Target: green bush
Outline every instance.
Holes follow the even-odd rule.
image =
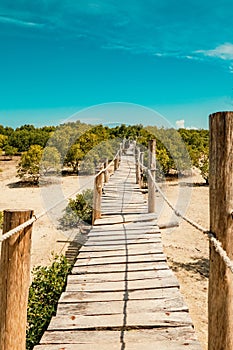
[[[58,301],[61,294],[65,288],[67,276],[71,269],[71,265],[64,256],[55,256],[51,266],[39,266],[33,269],[33,281],[29,290],[29,296],[27,320],[28,324],[26,343],[26,349],[31,350],[34,346],[38,344],[44,332],[48,327],[51,317],[55,315]]]
[[[63,228],[67,228],[76,227],[79,225],[80,221],[84,221],[89,224],[91,224],[92,220],[92,214],[93,208],[92,210],[93,202],[93,190],[89,189],[88,189],[77,195],[75,199],[70,199],[63,216],[60,220],[60,224],[61,224]]]

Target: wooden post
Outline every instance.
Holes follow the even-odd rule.
[[[151,172],[153,180],[154,178],[155,180],[156,164],[155,156],[156,148],[156,140],[154,139],[152,140],[150,140],[148,145],[149,157],[149,168]],[[156,195],[155,188],[153,181],[149,175],[148,176],[148,212],[150,213],[154,213],[155,211],[155,199]]]
[[[122,155],[122,149],[123,151],[122,143],[120,143],[119,156],[119,161],[121,159]]]
[[[101,201],[102,197],[103,179],[104,174],[102,171],[100,174],[95,177],[94,184],[93,203],[93,209],[92,220],[92,224],[94,224],[95,220],[101,218]]]
[[[106,169],[104,172],[104,182],[107,183],[108,183],[109,179],[109,170],[105,168],[107,168],[109,163],[108,164],[108,159],[106,159],[104,164],[104,168]]]
[[[210,169],[209,173],[210,193],[210,230],[215,234],[217,239],[221,242],[229,257],[233,260],[233,219],[232,215],[233,205],[233,153],[232,149],[233,141],[233,112],[221,112],[210,115]],[[209,299],[208,303],[209,311],[209,335],[208,350],[233,350],[233,276],[211,243],[210,246],[210,265],[209,288]]]
[[[114,160],[114,172],[118,169],[119,165],[119,159],[117,156]]]
[[[141,179],[140,172],[140,161],[139,163],[140,155],[140,150],[137,146],[135,149],[135,165],[136,169],[135,167],[136,173],[136,184],[139,184],[140,187],[140,177]]]
[[[140,187],[144,186],[143,185],[143,181],[144,167],[143,169],[144,161],[144,152],[141,152],[140,155]]]
[[[10,238],[2,242],[0,268],[0,350],[25,350],[26,346],[27,307],[30,278],[30,259],[31,239],[32,225],[14,235]],[[33,211],[29,210],[20,211],[16,210],[5,210],[4,215],[3,234],[30,219],[33,215]]]
[[[124,155],[126,148],[126,140],[125,137],[122,141],[122,149]]]

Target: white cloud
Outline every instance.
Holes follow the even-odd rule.
[[[37,26],[37,27],[39,26],[43,26],[43,24],[32,22],[25,21],[20,19],[9,17],[4,16],[0,16],[0,22],[3,23],[10,23],[15,25],[26,26],[32,27]]]
[[[201,50],[195,51],[195,53],[202,54],[205,56],[212,57],[216,57],[225,60],[233,60],[233,44],[231,43],[224,43],[224,44],[219,46],[212,50]]]
[[[184,124],[185,126],[185,120],[181,119],[183,120],[177,120],[176,123],[176,127],[179,128],[185,128]]]

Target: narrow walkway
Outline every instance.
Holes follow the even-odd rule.
[[[96,221],[95,225],[89,233],[87,241],[81,250],[72,272],[68,279],[67,287],[60,300],[56,316],[52,320],[39,345],[33,349],[38,350],[150,350],[154,349],[163,350],[201,350],[200,345],[196,338],[187,308],[180,293],[178,283],[172,272],[168,267],[161,243],[161,235],[158,228],[155,214],[147,214],[147,203],[139,188],[135,183],[135,173],[134,158],[132,153],[122,157],[121,166],[105,187],[102,204],[103,217]]]

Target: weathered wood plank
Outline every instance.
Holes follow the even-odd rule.
[[[104,264],[102,265],[77,266],[74,266],[73,270],[71,271],[74,273],[109,273],[126,271],[126,268],[128,272],[135,271],[142,271],[166,269],[168,268],[166,261],[159,261],[153,262],[150,261],[141,263],[137,262],[134,262],[128,263],[127,269],[125,265],[125,264],[118,263],[109,265]]]
[[[126,231],[123,227],[122,229],[113,230],[109,230],[103,231],[102,232],[98,231],[93,232],[91,229],[90,233],[87,236],[88,240],[90,237],[94,237],[100,239],[102,238],[105,239],[105,237],[119,237],[123,236],[124,237],[126,236],[130,238],[139,237],[147,237],[147,235],[155,235],[155,237],[157,237],[161,238],[161,231],[154,230],[152,231],[146,232],[146,230],[126,229]]]
[[[115,257],[126,256],[126,249],[116,250],[98,251],[94,251],[90,250],[86,251],[81,251],[78,256],[78,260],[86,259],[90,257],[93,258],[102,258]],[[130,249],[130,252],[127,251],[127,256],[131,256],[144,255],[144,256],[152,254],[156,254],[160,253],[161,254],[163,253],[163,249],[162,244],[158,243],[159,244],[153,244],[153,248],[150,247],[148,250],[145,250],[144,247],[134,247],[134,250]]]
[[[46,345],[33,348],[36,350],[89,350],[93,350],[93,345],[96,350],[107,350],[111,349],[116,350],[122,350],[122,344],[120,343],[116,344],[115,342],[111,342],[107,344],[100,343],[96,344],[74,344],[52,345]],[[197,341],[183,342],[175,342],[171,340],[162,341],[156,342],[156,349],[163,350],[178,350],[182,349],[195,350],[200,350],[200,345]],[[125,350],[141,350],[142,348],[145,350],[155,350],[155,344],[151,343],[127,343],[123,346]]]
[[[34,347],[34,350],[93,350],[93,346],[95,350],[109,350],[109,348],[113,349],[114,350],[121,350],[122,346],[120,343],[121,342],[115,343],[103,344],[100,342],[97,344],[79,344],[81,343],[70,344],[62,343],[62,340],[59,345],[50,344],[42,345],[41,345]]]
[[[68,303],[60,303],[57,312],[57,316],[61,315],[93,315],[116,314],[122,314],[124,307],[126,307],[128,313],[136,313],[153,312],[164,311],[168,312],[183,311],[188,311],[187,307],[184,303],[183,297],[177,297],[175,298],[147,300],[141,300],[115,301],[82,302]]]
[[[161,240],[161,234],[159,233],[146,233],[142,231],[143,232],[136,233],[134,232],[130,234],[129,235],[127,231],[121,230],[123,231],[119,231],[119,233],[115,233],[113,234],[109,233],[105,235],[100,236],[96,235],[89,235],[87,236],[88,240],[88,242],[97,241],[102,242],[114,240],[126,240],[124,239],[131,240],[139,239],[152,238],[160,238]]]
[[[110,281],[135,280],[154,279],[164,277],[170,277],[174,275],[170,269],[167,269],[163,270],[159,270],[139,271],[127,272],[127,276],[125,271],[123,272],[108,273],[90,274],[75,274],[69,275],[68,280],[68,284],[70,280],[75,280],[77,284],[78,283],[85,281],[86,282],[90,282],[94,283]]]
[[[100,343],[94,344],[72,344],[52,345],[43,345],[38,347],[34,347],[35,350],[93,350],[93,345],[96,350],[107,350],[111,349],[116,350],[122,350],[122,344],[120,343],[110,342],[107,344]],[[196,341],[177,342],[172,340],[166,340],[162,341],[156,341],[156,349],[163,350],[179,350],[183,349],[190,350],[200,350],[200,344]],[[123,348],[126,350],[141,350],[142,348],[145,350],[155,350],[155,344],[146,342],[147,343],[126,343]]]
[[[128,225],[126,226],[132,227],[136,225],[138,225],[138,227],[142,227],[144,226],[156,228],[157,226],[157,222],[155,221],[149,221],[141,222],[136,220],[136,217],[139,215],[134,215],[134,220],[128,221],[126,221],[126,215],[116,215],[109,217],[104,220],[102,219],[98,219],[98,225],[95,226],[99,228],[105,226],[105,230],[107,226],[113,226],[121,224]],[[133,219],[132,216],[131,219]]]
[[[80,253],[87,252],[105,252],[112,251],[116,252],[121,251],[123,250],[125,253],[126,249],[126,245],[124,244],[125,245],[107,246],[98,246],[92,247],[94,246],[88,246],[84,247],[84,246],[80,249]],[[154,248],[159,245],[161,245],[161,242],[158,238],[158,242],[154,242],[139,244],[131,244],[127,245],[127,250],[128,254],[134,253],[136,251],[146,252]]]
[[[76,283],[76,280],[73,281],[72,277],[70,278],[66,288],[67,291],[104,291],[102,292],[111,291],[123,291],[140,290],[144,290],[158,288],[163,288],[178,287],[179,285],[177,280],[174,275],[168,278],[164,277],[165,278],[148,279],[132,281],[110,281],[112,282],[89,283],[85,282],[81,283]]]
[[[166,340],[173,339],[174,342],[195,342],[196,338],[193,328],[190,325],[189,327],[173,328],[165,328],[159,329],[159,328],[124,331],[124,339],[126,343],[137,343],[141,344],[146,343],[149,338],[151,342],[155,347],[155,342]],[[97,344],[99,343],[104,344],[108,344],[112,342],[119,342],[122,334],[121,331],[105,331],[101,330],[97,331],[86,331],[80,330],[78,334],[78,340],[77,337],[77,333],[74,331],[67,331],[63,332],[63,337],[62,341],[66,344]],[[61,333],[58,331],[47,331],[44,335],[41,341],[42,344],[59,344],[61,340]]]
[[[151,327],[149,326],[158,327],[182,327],[192,325],[192,322],[188,313],[186,312],[156,312],[152,313],[134,314],[131,313],[127,314],[127,319],[125,319],[124,314],[108,315],[95,315],[89,316],[77,315],[79,316],[71,315],[59,315],[59,317],[53,317],[49,326],[47,330],[63,330],[96,329],[116,329],[120,327],[129,327],[131,328],[140,326],[141,327]]]
[[[99,258],[92,258],[91,256],[88,258],[77,260],[75,264],[75,267],[88,266],[100,265],[119,264],[124,264],[149,262],[154,263],[152,262],[162,261],[166,261],[166,257],[164,254],[158,253],[156,254],[138,255],[134,256],[134,255],[111,257]]]
[[[157,243],[161,242],[161,239],[156,237],[146,237],[144,238],[139,238],[131,240],[132,239],[127,239],[111,241],[102,242],[98,240],[98,241],[94,242],[96,241],[91,242],[87,241],[84,245],[84,247],[96,247],[101,246],[99,247],[112,246],[116,246],[129,245],[135,245],[153,243]]]
[[[113,301],[124,300],[125,296],[123,292],[116,292],[118,291],[112,292],[88,292],[63,292],[60,299],[60,303],[66,302],[85,301]],[[127,298],[129,300],[142,300],[151,299],[149,300],[158,299],[163,299],[179,297],[180,295],[178,288],[171,287],[173,288],[165,288],[157,289],[143,290],[129,291]]]

